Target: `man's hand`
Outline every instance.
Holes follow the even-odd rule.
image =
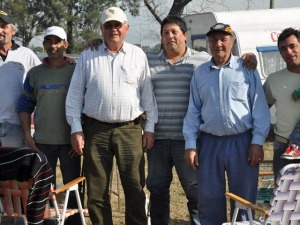
[[[249,160],[252,167],[253,166],[254,166],[258,164],[264,160],[264,154],[263,147],[259,145],[255,144],[251,144],[249,148],[248,162]]]
[[[143,137],[143,148],[145,151],[149,150],[153,147],[154,141],[154,133],[150,132],[144,132]]]
[[[38,149],[36,145],[36,143],[34,139],[31,135],[27,135],[24,137],[26,146],[32,149]]]
[[[292,93],[292,98],[295,102],[299,100],[300,96],[300,89],[296,90]]]
[[[73,58],[67,57],[66,59],[68,63],[72,64],[76,64],[76,60]]]
[[[257,59],[255,55],[256,54],[250,53],[246,53],[242,55],[243,63],[243,65],[247,67],[249,69],[253,70],[257,68]]]
[[[68,155],[72,158],[79,157],[82,155],[80,155],[75,151],[72,149],[68,152]]]
[[[76,132],[72,134],[71,135],[71,143],[73,150],[78,154],[76,155],[81,155],[83,154],[84,144],[84,138],[85,140],[84,135],[82,131],[80,132]]]
[[[96,50],[98,50],[99,46],[103,43],[103,40],[99,38],[97,39],[91,40],[88,44],[87,42],[86,49],[89,49],[93,51]]]
[[[186,164],[194,170],[196,170],[197,166],[199,165],[198,162],[198,157],[197,150],[195,149],[187,149],[185,150],[185,154],[184,156]]]

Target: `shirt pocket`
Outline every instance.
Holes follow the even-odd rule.
[[[248,91],[249,85],[245,83],[241,82],[231,82],[231,89],[232,99],[234,100],[243,101],[247,101]]]
[[[124,82],[130,85],[136,86],[137,84],[137,68],[133,67],[123,67],[122,69],[124,73],[123,74],[123,78]]]

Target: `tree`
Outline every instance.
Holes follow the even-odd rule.
[[[67,53],[72,53],[81,51],[84,45],[88,40],[93,39],[99,37],[100,27],[100,14],[102,10],[110,6],[112,6],[118,1],[114,0],[68,0],[64,1],[58,0],[48,0],[49,3],[46,8],[47,16],[47,21],[44,22],[43,27],[55,24],[62,26],[66,29],[67,37],[70,44]]]
[[[80,52],[87,41],[94,38],[99,37],[100,14],[103,9],[114,5],[118,0],[64,0],[66,1],[55,0],[1,0],[0,5],[4,8],[12,9],[12,11],[18,30],[16,38],[22,42],[23,46],[29,46],[29,43],[34,36],[40,35],[45,28],[49,26],[56,25],[63,27],[66,31],[68,40],[70,45],[66,53]]]
[[[174,0],[173,3],[173,4],[168,14],[169,15],[181,16],[186,5],[192,1],[193,0]],[[144,0],[144,3],[145,5],[157,21],[161,24],[162,20],[162,19],[158,14],[156,9],[158,9],[158,6],[157,1],[153,0]]]
[[[166,1],[164,0],[143,0],[144,4],[155,19],[157,21],[161,24],[161,23],[163,19],[164,18],[169,15],[173,15],[181,17],[183,14],[184,16],[184,11],[187,5],[193,1],[193,0],[173,0],[173,2],[170,8],[166,7]],[[225,0],[202,0],[198,1],[193,2],[197,2],[197,10],[192,10],[189,14],[212,10],[214,8],[210,7],[214,4],[222,5],[224,7],[228,9],[228,8],[225,3]],[[124,3],[129,8],[130,12],[135,11],[133,12],[137,13],[132,15],[138,15],[137,8],[137,4],[129,4],[132,2],[136,2],[136,0],[128,0],[124,1]],[[131,8],[132,5],[134,5],[134,9]],[[250,1],[252,0],[247,0]]]
[[[13,9],[12,14],[15,20],[15,23],[18,31],[16,37],[22,44],[24,46],[28,46],[32,38],[36,35],[41,33],[41,29],[42,29],[39,25],[42,21],[44,16],[44,12],[40,10],[36,10],[43,8],[45,3],[43,0],[39,1],[32,1],[20,0],[8,1],[2,0],[1,5],[5,8],[9,9]]]

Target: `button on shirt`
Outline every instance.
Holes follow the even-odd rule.
[[[186,142],[186,149],[195,148],[199,130],[217,136],[232,135],[242,133],[252,129],[253,138],[251,143],[256,144],[263,145],[269,131],[270,121],[270,113],[260,79],[259,75],[257,70],[253,71],[242,66],[242,59],[232,55],[229,63],[221,67],[215,66],[212,60],[200,66],[195,71],[191,83],[191,89],[188,112],[185,117],[184,122],[183,132]]]
[[[153,91],[148,63],[145,53],[140,48],[125,42],[122,48],[118,53],[111,53],[103,43],[97,51],[86,50],[81,54],[73,75],[66,101],[66,110],[67,120],[71,127],[71,133],[82,131],[81,122],[81,113],[103,122],[114,123],[132,121],[145,111],[147,115],[147,120],[145,126],[145,131],[154,132],[154,125],[157,121],[157,107]]]

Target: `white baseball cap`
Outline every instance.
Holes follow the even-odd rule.
[[[103,24],[109,21],[117,21],[122,23],[127,22],[127,18],[126,15],[123,10],[117,7],[110,7],[102,12],[101,17],[101,23]]]
[[[62,27],[56,26],[50,26],[52,27],[48,27],[44,32],[44,39],[46,36],[53,35],[54,35],[60,38],[60,39],[67,40],[67,36],[66,33]]]

